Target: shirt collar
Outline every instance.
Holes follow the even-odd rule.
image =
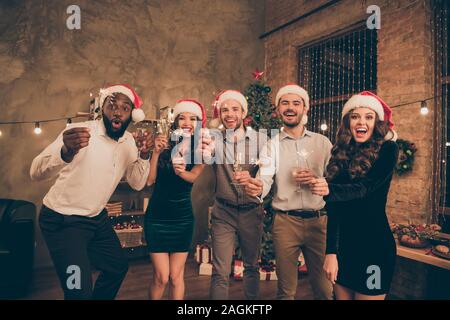
[[[255,133],[253,129],[245,128],[244,131],[245,129],[245,134],[244,138],[246,139],[250,139],[250,135]],[[222,132],[224,141],[226,142],[230,142],[232,141],[227,141],[226,138],[226,130],[225,128]],[[240,139],[236,141],[238,141],[238,142],[243,140],[243,138]]]
[[[103,136],[116,142],[116,141],[108,136],[106,132],[106,129],[104,124],[103,119],[96,120],[97,122],[97,133],[99,136]],[[117,142],[120,143],[121,143],[127,140],[127,132],[126,130],[124,134]]]
[[[284,140],[286,138],[293,139],[294,141],[294,138],[289,135],[289,134],[284,131],[284,126],[281,130],[280,135],[280,140]],[[299,139],[301,139],[305,137],[306,136],[311,137],[311,131],[307,130],[305,126],[303,133]]]

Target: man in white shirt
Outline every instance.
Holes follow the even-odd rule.
[[[150,141],[146,140],[142,141],[142,147],[138,150],[132,134],[126,131],[131,120],[137,122],[142,120],[145,116],[140,108],[142,102],[133,89],[125,85],[115,85],[101,90],[98,102],[102,109],[102,119],[69,125],[46,149],[33,160],[30,171],[31,180],[43,180],[57,177],[56,181],[44,198],[39,220],[41,229],[61,283],[65,299],[114,299],[128,270],[128,263],[121,247],[120,242],[109,221],[105,206],[124,174],[132,189],[140,190],[144,187],[149,171],[149,153]],[[101,271],[92,289],[91,264]]]
[[[309,107],[309,97],[307,92],[298,85],[292,84],[282,87],[278,92],[276,98],[277,112],[284,125],[283,130],[268,143],[261,153],[264,164],[258,173],[258,178],[250,178],[246,188],[247,193],[251,196],[267,196],[273,184],[274,190],[272,206],[275,212],[272,229],[272,233],[276,259],[276,271],[278,279],[277,299],[295,299],[298,271],[297,266],[299,254],[303,252],[308,270],[308,275],[315,299],[327,300],[332,298],[332,287],[322,270],[325,254],[327,216],[323,209],[325,205],[323,198],[326,183],[323,177],[331,154],[332,143],[325,136],[307,130],[306,126]]]

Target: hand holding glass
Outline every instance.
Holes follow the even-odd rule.
[[[237,182],[234,177],[235,176],[237,172],[241,172],[242,171],[242,167],[241,165],[243,160],[242,153],[237,153],[236,156],[235,160],[233,164],[233,171],[234,173],[233,177],[233,181],[231,184],[235,185],[239,185],[241,184]]]
[[[158,134],[164,136],[169,142],[171,132],[170,128],[170,124],[168,120],[164,119],[160,119],[162,120],[159,120],[157,126],[157,130]],[[163,149],[169,149],[169,145],[167,143],[167,146]]]

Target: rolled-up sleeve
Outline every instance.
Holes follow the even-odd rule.
[[[277,164],[277,156],[276,149],[271,139],[262,149],[260,155],[260,168],[257,174],[257,178],[261,179],[263,183],[263,191],[261,197],[262,199],[268,195],[272,186],[274,176],[276,172]]]
[[[143,189],[146,183],[149,173],[150,169],[150,165],[149,160],[144,160],[139,157],[136,157],[136,160],[129,165],[126,171],[126,179],[128,183],[133,189],[138,191]]]
[[[324,140],[323,138],[324,144],[324,152],[326,156],[325,155],[324,168],[324,173],[325,175],[327,171],[327,167],[329,162],[331,158],[331,153],[333,146],[330,141],[326,138]]]
[[[64,161],[61,157],[61,149],[63,145],[63,130],[60,134],[55,141],[44,149],[33,161],[31,165],[30,172],[30,176],[32,180],[36,181],[41,180],[45,180],[53,178],[57,176],[61,170],[69,164]]]

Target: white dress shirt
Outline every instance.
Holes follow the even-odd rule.
[[[263,181],[263,187],[262,198],[266,198],[275,180],[274,192],[272,202],[272,207],[277,210],[287,211],[294,210],[319,210],[323,208],[325,204],[323,197],[319,196],[313,195],[308,186],[301,186],[299,190],[295,181],[292,174],[293,170],[300,165],[304,168],[309,168],[317,177],[323,177],[329,160],[331,156],[331,151],[332,145],[328,138],[320,134],[305,129],[302,136],[297,139],[293,138],[283,130],[279,134],[272,138],[261,152],[261,166],[257,176]],[[303,157],[298,156],[303,153]]]
[[[141,159],[138,155],[138,151],[133,136],[127,130],[117,142],[107,135],[103,120],[97,120],[71,124],[60,134],[55,141],[51,144],[33,160],[30,171],[31,180],[45,180],[57,177],[56,181],[44,198],[43,202],[45,206],[59,213],[67,215],[79,215],[93,217],[99,214],[105,207],[124,174],[128,183],[134,190],[141,190],[145,185],[150,169],[149,161]],[[61,157],[61,149],[63,145],[63,132],[73,127],[86,127],[90,129],[89,145],[81,150],[75,156],[71,163],[66,163]]]

